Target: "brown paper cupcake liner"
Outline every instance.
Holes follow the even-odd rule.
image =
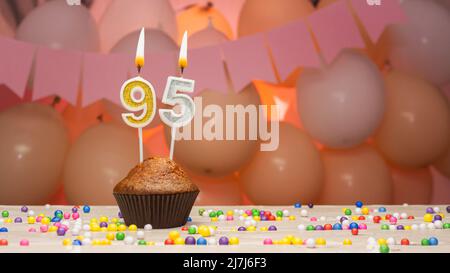
[[[153,228],[158,229],[171,228],[183,226],[187,221],[187,219],[193,206],[199,191],[193,191],[195,192],[190,192],[174,194],[153,194],[143,195],[125,194],[113,193],[117,202],[126,224],[129,225],[134,224],[141,228],[142,228],[147,224],[151,224]]]

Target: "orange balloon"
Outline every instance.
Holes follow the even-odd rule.
[[[446,152],[450,142],[450,110],[447,99],[444,96],[437,88],[421,79],[412,77],[398,71],[391,71],[386,78],[386,98],[387,102],[385,115],[380,128],[375,138],[376,144],[388,161],[401,167],[412,168],[418,168],[427,166],[435,161]]]
[[[184,31],[188,31],[188,35],[191,35],[197,32],[206,28],[211,23],[214,27],[214,28],[223,33],[230,39],[233,39],[234,36],[231,27],[226,19],[219,11],[209,4],[204,6],[200,5],[193,5],[189,7],[185,10],[180,12],[177,17],[177,21],[179,32],[179,41],[181,41]]]
[[[131,129],[113,124],[100,123],[99,125],[90,128],[83,133],[73,145],[68,154],[64,168],[64,189],[68,202],[72,204],[111,205],[116,204],[112,193],[115,185],[128,174],[128,173],[139,161],[138,139],[135,132]]]
[[[290,205],[300,201],[303,202],[313,202],[318,198],[323,184],[323,165],[318,151],[315,147],[311,140],[305,133],[291,125],[286,123],[280,123],[279,134],[279,146],[277,150],[269,152],[259,151],[253,158],[249,165],[242,170],[239,177],[246,194],[255,204],[262,205]]]
[[[67,151],[69,147],[66,129],[60,115],[52,107],[33,103],[25,103],[10,108],[0,114],[0,171],[1,175],[0,184],[0,203],[12,205],[40,205],[45,204],[58,187]]]
[[[431,200],[432,194],[432,188],[433,180],[431,172],[428,168],[417,169],[411,170],[405,170],[394,168],[392,172],[394,195],[394,204],[403,204],[405,203],[409,204],[422,205],[429,204]]]
[[[327,149],[322,152],[322,157],[325,167],[325,181],[320,201],[324,204],[331,204],[335,205],[352,204],[356,201],[360,200],[368,204],[390,204],[393,200],[393,190],[391,174],[382,157],[370,146],[364,145],[359,147],[347,150],[335,150]]]
[[[268,31],[274,28],[282,26],[299,19],[304,18],[309,15],[314,11],[314,8],[310,1],[287,0],[283,0],[281,4],[279,0],[265,0],[263,3],[259,0],[247,0],[241,10],[238,28],[239,37],[251,35],[256,33]]]
[[[70,142],[74,142],[84,131],[90,127],[99,123],[99,120],[105,112],[102,102],[97,102],[85,108],[69,105],[68,106],[63,113],[63,117],[68,128],[68,133]]]
[[[189,172],[190,179],[200,188],[200,192],[196,200],[195,205],[211,206],[226,205],[230,206],[235,205],[242,205],[242,198],[240,189],[238,184],[234,176],[230,175],[225,177],[213,178],[206,176],[202,176],[194,174],[196,173]]]
[[[445,155],[444,155],[440,158],[434,163],[434,167],[442,174],[446,176],[448,178],[450,178],[450,148],[449,148]]]
[[[144,130],[143,134],[144,148],[148,153],[149,155],[161,157],[168,157],[169,155],[169,150],[167,146],[165,141],[164,128],[163,126],[157,126],[159,127]]]
[[[259,147],[258,140],[226,140],[224,135],[224,140],[214,140],[210,141],[203,138],[202,140],[180,140],[175,142],[174,157],[177,162],[187,168],[199,174],[210,176],[224,176],[238,170],[249,161]],[[211,104],[219,105],[224,114],[226,105],[243,105],[244,107],[250,105],[260,106],[260,100],[254,86],[250,84],[241,93],[236,93],[230,89],[226,94],[216,91],[207,90],[200,94],[203,99],[203,109]],[[191,124],[195,124],[195,119],[203,119],[203,126],[209,121],[214,119],[201,117],[203,113],[197,108],[196,114]],[[166,143],[170,145],[171,134],[170,129],[166,125],[165,129]],[[226,117],[223,118],[224,133],[225,131]],[[235,122],[235,133],[237,130],[237,122]],[[194,139],[193,132],[190,139]]]

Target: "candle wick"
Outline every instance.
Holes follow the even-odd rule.
[[[141,68],[143,68],[139,65],[137,66],[138,74],[142,73],[141,72]]]

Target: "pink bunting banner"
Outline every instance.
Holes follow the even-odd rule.
[[[132,57],[124,54],[116,54],[106,55],[91,53],[84,54],[83,77],[83,97],[82,106],[85,107],[93,103],[98,100],[105,98],[115,103],[120,105],[120,101],[118,91],[123,83],[127,78],[128,70],[132,62]]]
[[[57,94],[73,105],[76,105],[77,101],[78,92],[80,85],[80,79],[82,60],[82,54],[79,52],[63,50],[56,50],[40,47],[36,55],[36,59],[33,92],[33,100],[37,100],[48,96]]]
[[[18,96],[22,98],[24,94],[28,81],[30,71],[32,66],[35,49],[35,46],[22,42],[7,38],[0,38],[0,84],[5,84]]]
[[[326,8],[319,10],[311,15],[308,20],[313,31],[317,39],[324,57],[327,63],[331,63],[343,48],[362,48],[365,46],[358,29],[357,25],[348,9],[347,2],[342,0],[330,5]]]
[[[319,67],[321,63],[319,58],[314,48],[314,47],[311,35],[307,27],[303,21],[298,21],[281,28],[274,29],[267,34],[268,43],[271,49],[275,64],[282,79],[286,79],[292,72],[294,70],[299,67]]]
[[[305,20],[300,20],[272,30],[267,33],[262,33],[232,41],[216,46],[189,50],[189,66],[185,72],[185,77],[196,80],[195,96],[207,88],[219,92],[227,92],[228,85],[225,69],[225,63],[235,92],[239,92],[254,80],[262,80],[268,82],[276,82],[275,70],[279,72],[279,76],[284,80],[298,67],[317,67],[321,65],[322,60],[315,48],[312,34],[315,37],[324,60],[330,64],[343,48],[363,48],[364,44],[351,11],[352,6],[355,14],[361,21],[374,41],[378,40],[385,27],[391,24],[404,22],[406,17],[398,1],[380,1],[380,5],[369,5],[363,0],[340,0],[315,12]],[[126,79],[138,75],[133,62],[134,57],[120,54],[111,54],[87,53],[39,48],[35,57],[35,65],[33,99],[35,100],[52,95],[58,95],[72,104],[76,104],[79,90],[83,92],[81,104],[85,107],[104,98],[119,105],[119,88]],[[36,46],[6,38],[0,38],[0,83],[8,86],[18,96],[23,98],[31,69]],[[180,72],[177,63],[178,52],[162,52],[146,55],[146,64],[141,74],[154,85],[157,96],[160,100],[169,75],[179,76]],[[242,4],[244,0],[233,0],[234,10]],[[214,0],[221,5],[228,5],[228,0]]]
[[[356,0],[352,0],[352,5],[359,18],[365,27],[370,36],[370,37],[373,42],[377,42],[384,30],[388,25],[397,23],[400,24],[406,22],[407,18],[398,0],[396,2],[395,0],[381,1],[379,5],[369,5],[366,1]]]
[[[267,49],[265,45],[263,33],[251,36],[242,38],[236,41],[226,43],[222,45],[222,48],[233,85],[236,92],[239,92],[253,80],[262,80],[270,82],[276,82],[271,62],[268,55]]]
[[[203,48],[190,50],[188,54],[189,58],[189,65],[185,72],[185,78],[196,79],[194,96],[195,95],[199,94],[206,89],[208,89],[220,92],[226,93],[228,89],[227,79],[225,75],[224,64],[220,48],[216,47],[205,47]],[[210,71],[214,71],[214,73],[210,73]]]

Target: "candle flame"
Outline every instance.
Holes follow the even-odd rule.
[[[144,56],[145,48],[145,32],[144,28],[142,28],[140,34],[137,46],[136,54],[135,63],[139,70],[144,66],[145,60]]]
[[[183,37],[180,49],[179,58],[179,65],[182,71],[186,68],[188,64],[187,57],[187,31],[185,31]]]

